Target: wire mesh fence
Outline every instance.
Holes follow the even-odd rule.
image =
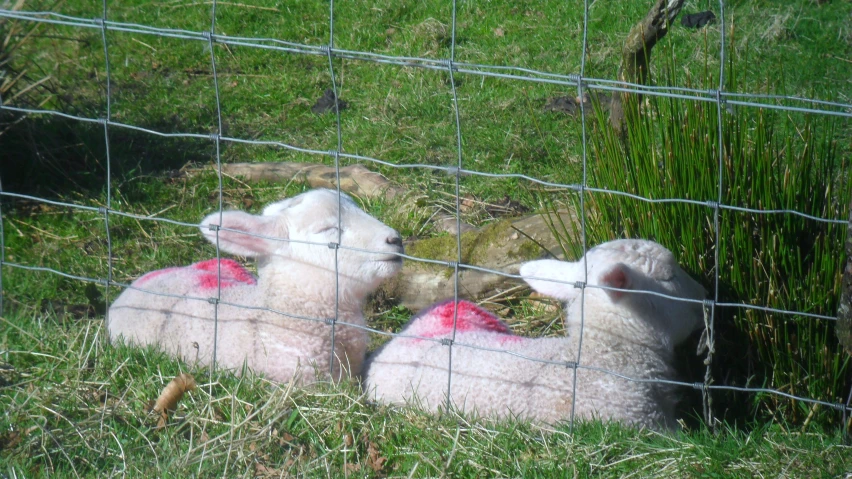
[[[585,102],[580,102],[582,173],[579,183],[563,183],[520,173],[497,172],[478,169],[464,145],[463,103],[457,88],[459,77],[554,85],[577,92],[579,99],[589,92],[630,93],[706,104],[716,110],[716,152],[724,152],[723,136],[724,116],[732,107],[748,107],[843,118],[852,118],[852,105],[801,97],[726,91],[726,28],[725,1],[718,1],[720,29],[718,86],[711,90],[673,86],[653,86],[586,76],[586,55],[582,55],[578,72],[567,74],[513,66],[472,63],[457,60],[457,2],[447,3],[450,10],[447,58],[408,57],[337,48],[335,43],[336,3],[330,2],[328,14],[328,38],[326,44],[301,43],[272,38],[225,34],[217,25],[217,3],[213,0],[209,12],[209,31],[169,28],[110,20],[110,5],[104,0],[100,17],[88,18],[47,11],[0,10],[0,18],[100,32],[104,62],[105,115],[93,117],[60,111],[17,106],[0,98],[0,109],[21,114],[54,117],[102,127],[106,170],[104,181],[105,205],[97,207],[1,190],[0,196],[8,200],[25,200],[93,214],[102,220],[107,262],[104,274],[80,275],[50,267],[24,264],[7,259],[3,224],[0,220],[0,281],[4,272],[14,269],[54,275],[103,286],[108,304],[113,287],[136,290],[150,294],[210,303],[214,309],[214,324],[218,325],[221,305],[258,310],[299,320],[330,325],[332,375],[336,358],[334,352],[338,327],[344,326],[392,337],[412,337],[327,317],[309,317],[254,305],[234,303],[222,300],[222,270],[217,268],[217,286],[214,297],[171,295],[114,280],[114,251],[110,218],[123,217],[146,223],[160,222],[186,228],[196,228],[200,225],[152,215],[130,213],[114,206],[110,133],[120,129],[133,131],[150,137],[203,140],[211,143],[218,181],[218,212],[224,211],[223,186],[223,145],[244,145],[272,147],[332,161],[337,173],[338,202],[340,198],[340,170],[342,160],[402,170],[430,170],[444,174],[453,181],[456,231],[462,232],[462,178],[466,176],[518,180],[575,195],[580,206],[578,211],[582,252],[588,251],[586,225],[589,212],[587,200],[598,195],[614,195],[649,204],[686,204],[705,209],[712,219],[713,244],[722,244],[720,221],[723,213],[764,216],[775,215],[791,216],[820,224],[845,225],[847,218],[824,217],[789,209],[768,209],[724,202],[723,154],[718,154],[716,195],[705,198],[652,198],[589,183],[589,129]],[[393,66],[440,72],[446,75],[454,140],[453,164],[405,163],[346,151],[340,108],[340,66],[334,63],[342,59],[373,64],[380,68]],[[228,114],[223,109],[216,48],[236,47],[263,50],[282,55],[312,56],[326,59],[328,79],[334,100],[333,150],[305,147],[288,141],[227,135]],[[212,77],[211,100],[212,131],[174,132],[150,128],[115,118],[113,102],[115,95],[111,69],[110,34],[118,33],[158,37],[203,44]],[[455,312],[451,338],[415,337],[442,345],[448,349],[446,408],[452,406],[453,352],[457,347],[508,354],[521,360],[550,364],[564,368],[574,378],[572,396],[576,398],[577,370],[595,371],[632,382],[651,382],[702,391],[705,420],[713,424],[712,391],[732,391],[769,394],[828,407],[843,413],[844,417],[852,408],[831,398],[806,397],[771,388],[729,386],[715,382],[711,371],[715,352],[715,319],[722,308],[762,311],[821,321],[836,321],[834,316],[806,311],[789,310],[742,302],[729,302],[721,295],[719,247],[711,263],[715,285],[709,299],[698,301],[647,291],[633,291],[698,304],[705,310],[707,347],[706,370],[703,382],[682,382],[663,378],[643,379],[585,364],[582,358],[582,326],[575,360],[557,361],[456,341],[457,316]],[[457,256],[453,261],[439,261],[400,253],[405,260],[444,266],[451,272],[455,300],[463,299],[459,286],[459,273],[464,270],[480,271],[520,280],[521,276],[464,262],[461,234],[455,234]],[[330,243],[305,243],[333,249],[336,269],[339,250],[380,253],[340,243],[341,208],[338,203],[338,241]],[[582,51],[588,51],[589,1],[583,1]],[[216,259],[222,259],[218,237],[220,230],[253,235],[228,228],[216,228]],[[565,284],[577,288],[610,288],[589,284],[587,280]],[[0,288],[0,314],[6,306],[3,292]],[[295,240],[254,235],[261,238],[286,242]],[[335,301],[339,301],[341,287],[335,283]],[[213,342],[213,365],[217,356],[217,340]]]

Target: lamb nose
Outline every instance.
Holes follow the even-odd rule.
[[[386,239],[386,242],[391,245],[402,246],[402,240],[400,236],[398,235],[393,235],[395,236],[391,236]]]

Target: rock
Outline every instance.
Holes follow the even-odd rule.
[[[466,231],[461,235],[462,263],[515,275],[523,262],[541,257],[547,253],[543,247],[550,251],[560,250],[558,242],[551,232],[545,216],[538,214],[517,219],[495,222],[479,230]],[[383,301],[389,304],[400,304],[415,312],[442,299],[452,298],[455,292],[454,267],[406,260],[402,272],[383,286],[379,294]],[[459,297],[475,301],[495,296],[523,283],[520,279],[508,278],[496,273],[463,268],[459,269]],[[458,261],[456,235],[447,235],[416,241],[406,246],[406,253],[411,256],[434,260],[452,262]],[[559,211],[560,219],[567,224],[576,220],[575,213],[568,211]]]

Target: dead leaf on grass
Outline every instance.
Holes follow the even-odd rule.
[[[460,204],[460,208],[462,212],[469,212],[475,207],[478,202],[474,196],[470,194],[465,194],[461,199]]]
[[[20,444],[25,437],[29,436],[39,428],[35,426],[32,426],[22,431],[16,430],[10,430],[0,434],[0,451],[7,449],[12,449]]]
[[[255,462],[255,478],[276,478],[281,477],[284,475],[282,470],[268,467],[263,464],[259,462]]]
[[[186,392],[193,390],[197,386],[194,377],[186,373],[182,373],[171,381],[163,390],[156,401],[152,409],[159,417],[156,429],[164,428],[168,419],[168,414],[176,408],[177,404]]]
[[[377,447],[374,442],[370,441],[368,444],[367,454],[368,452],[367,464],[374,472],[378,473],[382,471],[384,465],[387,461],[387,458],[380,455],[380,453]]]
[[[8,449],[12,449],[16,447],[21,441],[22,437],[21,433],[15,430],[11,430],[0,434],[0,450]]]

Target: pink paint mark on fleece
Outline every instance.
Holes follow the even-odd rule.
[[[510,333],[509,328],[492,314],[486,310],[468,301],[459,301],[458,304],[455,322],[457,331],[489,331],[503,333]],[[454,309],[453,302],[450,301],[436,306],[426,314],[434,315],[440,318],[439,324],[441,328],[452,331],[454,320]]]
[[[520,341],[524,339],[513,334],[508,326],[491,313],[468,301],[459,301],[456,316],[456,332],[491,332],[500,335],[499,343]],[[414,320],[416,327],[411,333],[425,337],[441,337],[451,335],[453,330],[454,317],[454,302],[450,300],[433,306],[425,310]]]
[[[212,259],[193,264],[189,267],[198,271],[198,284],[201,288],[210,289],[219,287],[217,273],[221,278],[221,287],[225,288],[240,285],[256,285],[256,279],[242,266],[234,260],[226,259],[222,259],[219,263],[220,271],[217,267],[217,259]]]

